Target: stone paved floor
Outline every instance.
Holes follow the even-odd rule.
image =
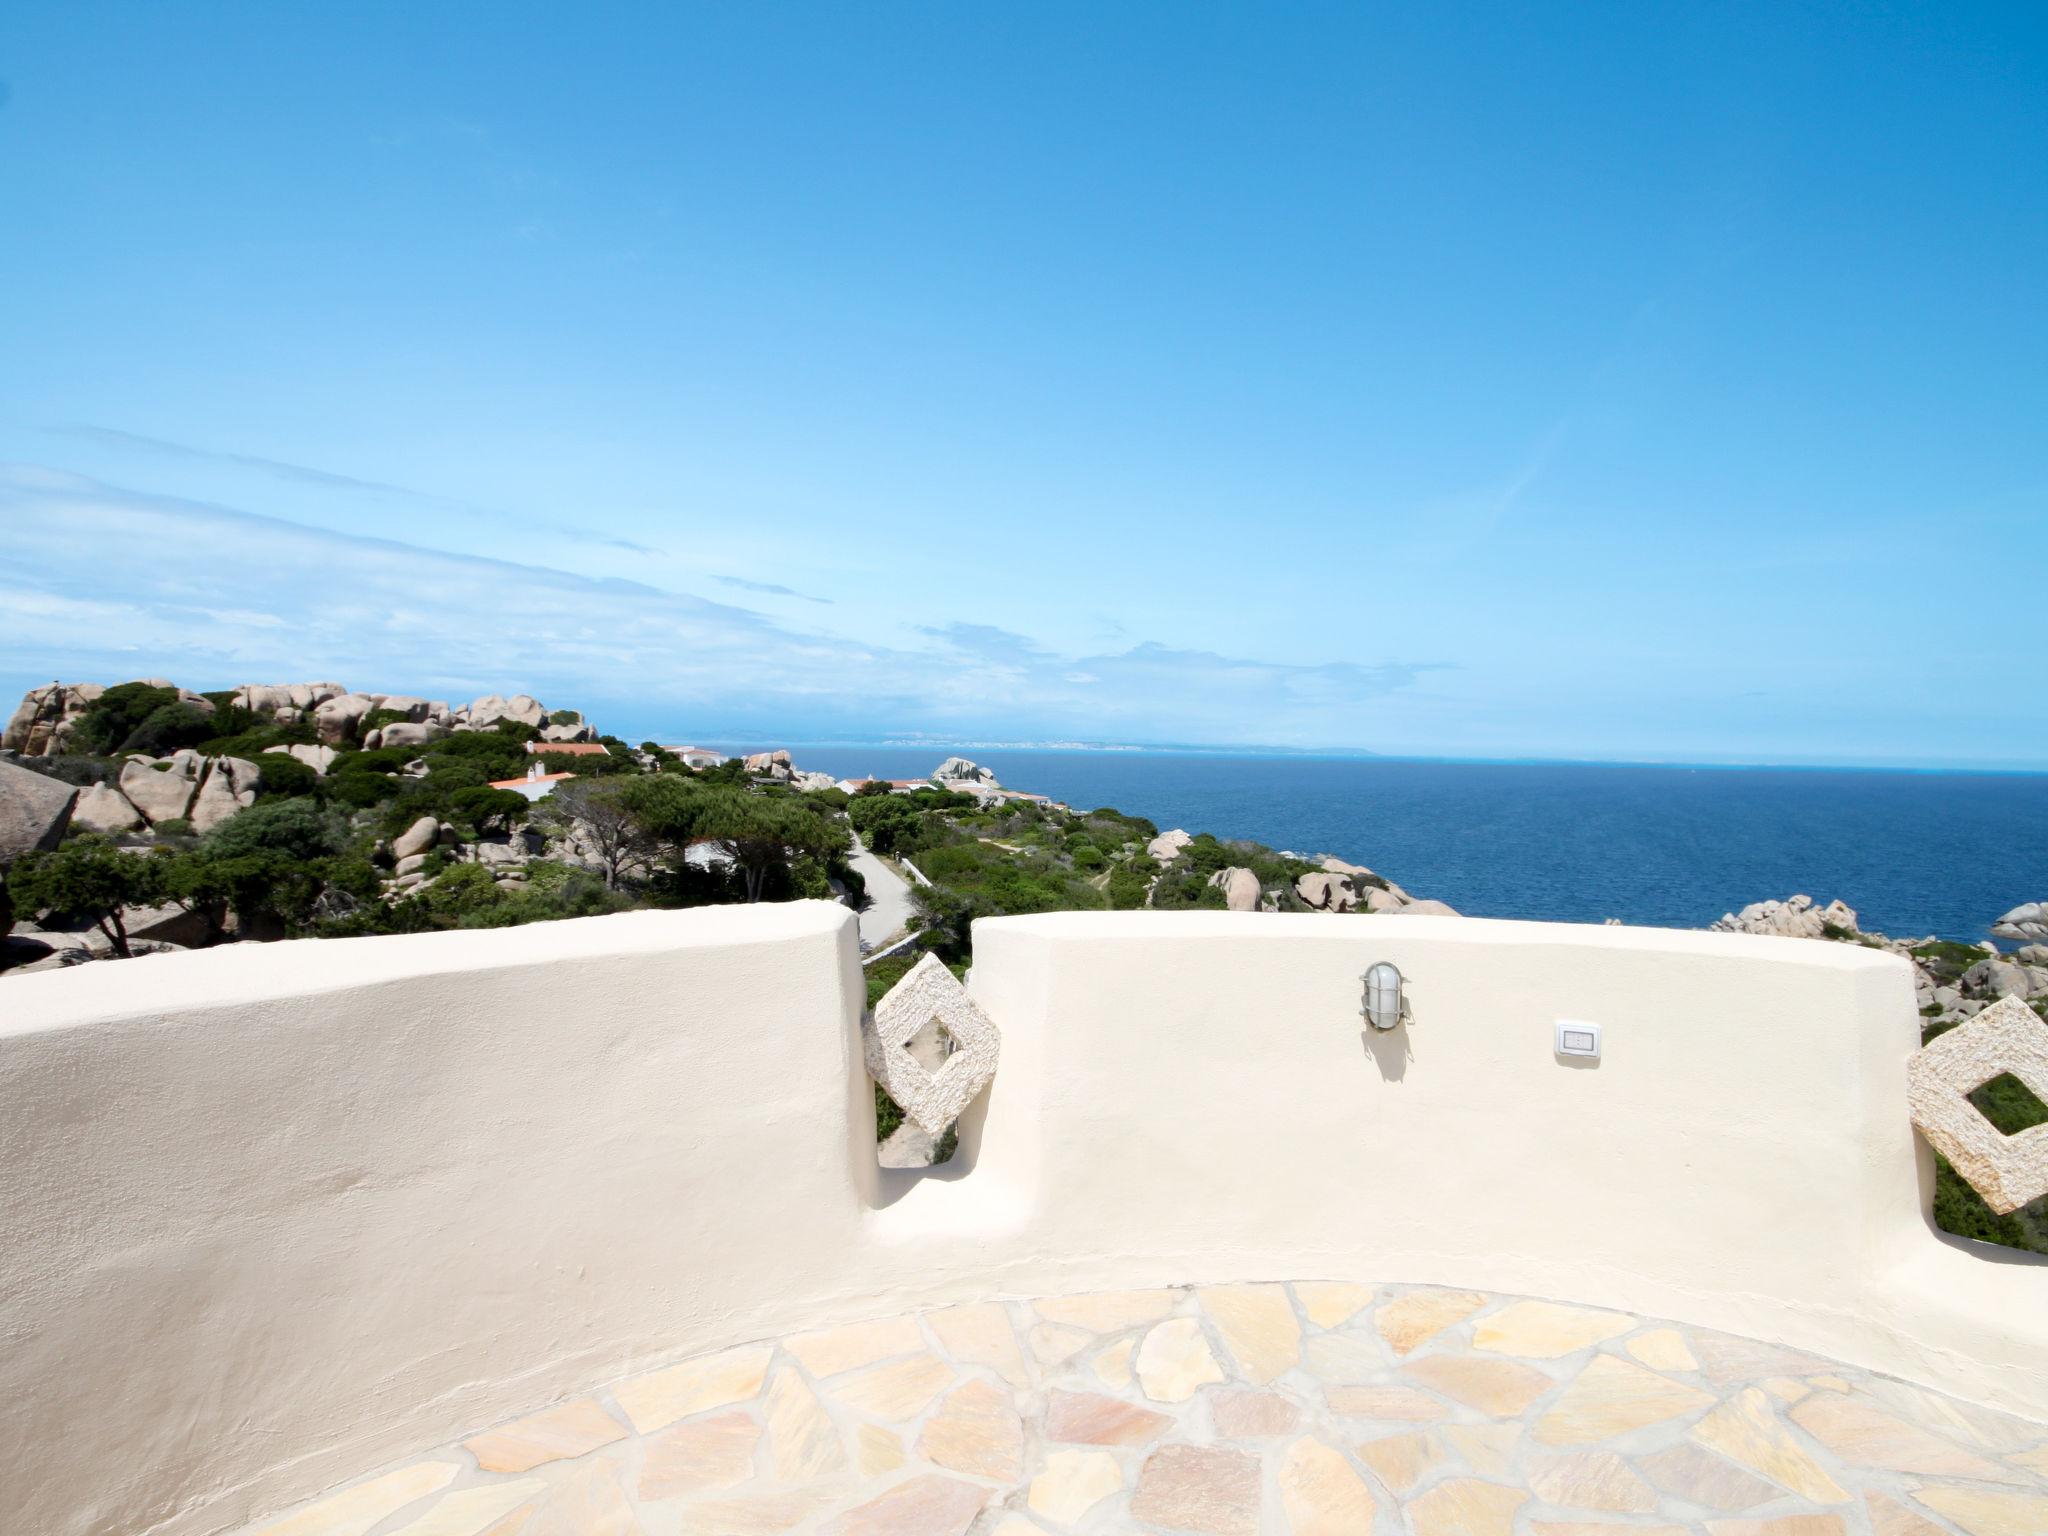
[[[647,1374],[494,1429],[251,1529],[275,1536],[1014,1536],[1119,1532],[1316,1536],[2035,1536],[2048,1530],[2048,1428],[1780,1347],[1616,1313],[1464,1291],[1302,1282],[1117,1293],[952,1308],[749,1344]]]

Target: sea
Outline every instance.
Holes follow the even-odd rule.
[[[1978,942],[1999,914],[2048,896],[2048,774],[1461,761],[1183,752],[818,745],[788,744],[799,767],[855,777],[924,776],[955,751],[990,768],[1006,786],[1045,794],[1081,810],[1107,806],[1188,831],[1249,839],[1303,854],[1335,854],[1474,916],[1696,928],[1752,902],[1804,893],[1823,903],[1838,897],[1857,911],[1864,931]],[[759,743],[709,743],[735,752],[764,750]]]

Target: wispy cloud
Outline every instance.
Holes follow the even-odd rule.
[[[111,447],[189,460],[218,463],[256,470],[283,480],[341,490],[410,498],[443,504],[442,499],[404,487],[300,464],[231,451],[216,450],[92,424],[72,423],[49,428],[54,433]]]
[[[814,726],[1310,745],[1371,744],[1370,707],[1429,671],[1427,663],[1289,665],[1144,643],[1101,655],[1066,656],[1024,635],[973,623],[921,625],[929,647],[902,647],[802,629],[758,612],[644,584],[334,532],[231,508],[132,491],[45,468],[0,465],[0,517],[9,529],[9,563],[0,573],[0,672],[106,681],[157,673],[206,687],[313,677],[450,698],[518,689],[570,705],[631,709],[635,720],[708,718],[794,732]]]
[[[714,575],[712,579],[724,585],[737,589],[768,595],[791,597],[816,604],[830,605],[833,600],[804,593],[783,585],[727,575]]]

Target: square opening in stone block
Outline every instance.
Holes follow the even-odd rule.
[[[1970,1104],[2000,1133],[2009,1137],[2048,1122],[2048,1105],[2021,1078],[2010,1072],[2003,1072],[1989,1079],[1966,1095]]]
[[[906,1052],[928,1072],[935,1073],[959,1048],[959,1042],[941,1019],[934,1014],[904,1045]]]

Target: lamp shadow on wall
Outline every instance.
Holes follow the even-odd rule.
[[[1383,1081],[1400,1082],[1405,1076],[1409,1064],[1414,1058],[1409,1032],[1404,1024],[1391,1030],[1382,1031],[1369,1026],[1360,1033],[1367,1056],[1376,1064]]]

